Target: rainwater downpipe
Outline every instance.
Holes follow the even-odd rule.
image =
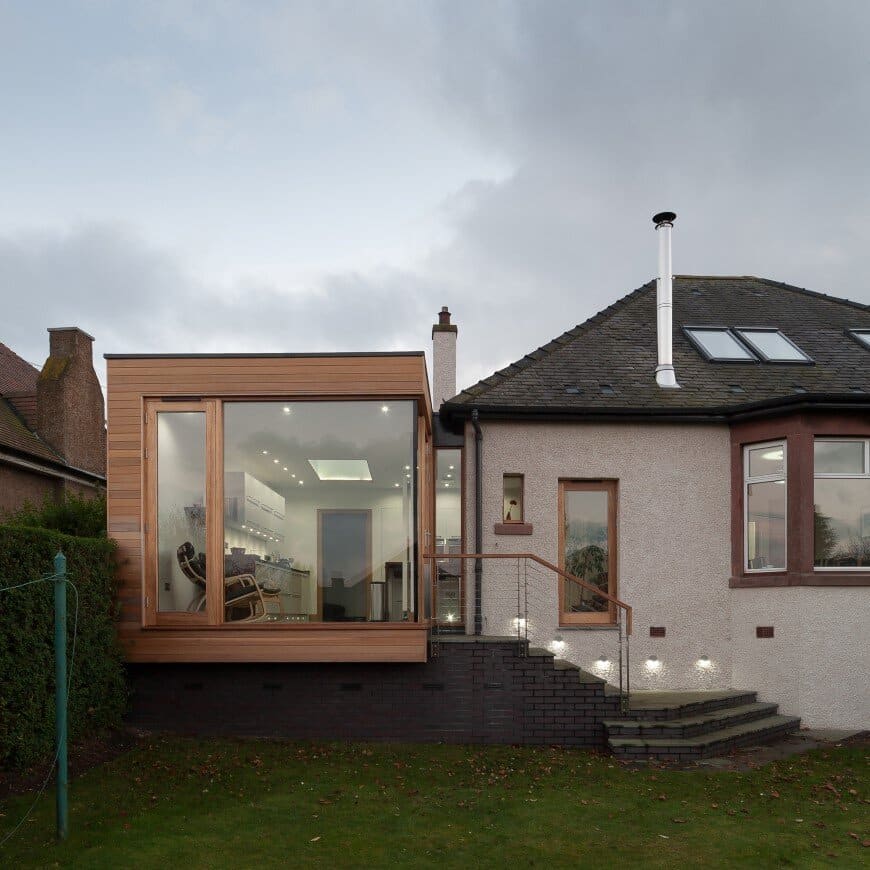
[[[482,550],[482,433],[479,423],[479,414],[478,409],[474,408],[471,415],[471,421],[475,434],[475,553],[480,554]],[[474,619],[474,634],[479,637],[482,633],[482,559],[478,557],[475,561],[474,573],[475,577],[474,600],[475,604]]]

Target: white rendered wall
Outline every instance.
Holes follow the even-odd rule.
[[[729,625],[730,528],[730,461],[727,425],[601,424],[483,423],[483,552],[532,552],[558,565],[558,479],[618,479],[618,596],[634,607],[634,633],[631,640],[632,688],[700,689],[728,687],[731,681],[731,647]],[[564,645],[550,648],[587,670],[617,682],[617,632],[611,629],[559,627],[556,577],[549,571],[529,577],[529,633],[534,645],[549,646],[559,634]],[[507,563],[487,562],[484,577],[484,634],[509,633],[516,583],[516,567],[511,575]],[[502,474],[525,474],[525,518],[534,528],[531,536],[496,536],[492,526],[502,518]],[[467,540],[473,543],[474,493],[473,430],[468,427],[466,457]],[[662,664],[655,673],[644,666],[649,655],[656,655]],[[666,626],[666,638],[649,637],[649,626]],[[595,665],[603,652],[613,664],[609,671]],[[712,667],[699,669],[698,658],[708,655]],[[468,599],[473,600],[473,578],[469,576]]]
[[[733,686],[758,691],[759,698],[780,704],[780,712],[802,716],[802,724],[810,727],[863,728],[870,726],[870,644],[868,640],[868,619],[870,615],[870,588],[795,587],[791,588],[731,589],[731,620],[733,636]],[[756,626],[774,626],[773,639],[756,639]]]

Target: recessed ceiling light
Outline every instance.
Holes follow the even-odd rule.
[[[396,482],[398,483],[394,483],[394,487],[400,487],[400,483]]]
[[[263,450],[262,453],[264,455],[268,455],[268,451],[267,450]]]
[[[410,471],[411,466],[409,465],[405,465],[404,468],[405,471]]]
[[[300,480],[297,482],[299,483],[297,484],[301,486],[304,485],[304,481]]]
[[[452,478],[453,475],[448,473],[448,474],[445,475],[448,479]]]
[[[449,470],[454,470],[455,466],[453,465],[449,465]]]
[[[390,410],[388,405],[384,405],[381,407],[381,411],[384,413],[388,413],[389,411]]]
[[[283,413],[288,414],[292,413],[291,412],[291,408],[287,406],[283,407]]]
[[[284,472],[285,471],[288,471],[288,467],[284,466],[286,467],[283,467]]]
[[[276,458],[277,459],[273,459],[273,463],[278,464],[279,462],[280,461]]]
[[[450,484],[445,482],[444,485],[445,488],[449,488]]]
[[[291,477],[295,479],[296,477],[295,473],[291,473]]]

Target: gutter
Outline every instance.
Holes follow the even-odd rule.
[[[478,420],[479,416],[478,409],[474,408],[471,413],[471,423],[475,433],[475,553],[482,554],[482,432]],[[475,576],[474,599],[475,604],[474,621],[474,634],[479,637],[482,633],[482,559],[476,558],[474,572]]]
[[[556,407],[545,409],[539,407],[495,405],[481,409],[477,405],[471,413],[483,411],[488,419],[507,420],[523,419],[556,422],[633,422],[727,423],[786,412],[810,410],[831,410],[844,411],[865,410],[870,404],[870,394],[813,394],[809,393],[763,400],[742,405],[682,409],[666,408],[648,408]],[[439,411],[446,424],[468,418],[470,406],[445,403]]]
[[[85,470],[67,466],[66,470],[56,469],[48,465],[18,457],[0,450],[0,461],[12,465],[47,476],[95,487],[106,487],[106,477]]]

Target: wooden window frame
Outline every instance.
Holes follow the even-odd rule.
[[[560,479],[558,494],[558,521],[559,525],[558,544],[559,567],[565,571],[565,493],[572,491],[602,491],[608,493],[608,587],[607,592],[611,597],[618,598],[618,480],[612,479],[586,480],[568,479]],[[566,611],[564,589],[566,581],[560,577],[559,588],[559,626],[586,625],[615,625],[617,621],[616,605],[610,603],[606,611],[598,613],[578,613]]]
[[[145,427],[144,500],[144,518],[145,522],[142,597],[143,625],[147,627],[168,626],[180,627],[211,626],[222,624],[224,602],[223,586],[223,523],[208,522],[209,517],[223,517],[223,475],[215,473],[217,464],[222,454],[222,409],[220,401],[214,399],[190,401],[146,399],[144,414]],[[206,422],[205,443],[206,575],[206,606],[204,611],[193,613],[181,611],[159,612],[158,545],[159,518],[157,512],[158,427],[157,418],[158,413],[192,413],[204,413]]]
[[[465,470],[466,450],[463,442],[463,446],[447,447],[432,447],[433,458],[431,465],[432,484],[431,484],[433,529],[432,546],[427,551],[435,553],[434,545],[438,535],[437,518],[437,495],[438,453],[442,451],[456,451],[460,454],[459,465],[460,533],[460,553],[466,553],[465,516],[466,518],[465,501],[466,497]],[[459,586],[460,611],[458,620],[454,622],[439,622],[435,610],[434,585],[436,578],[433,574],[429,579],[432,596],[431,619],[434,624],[446,626],[457,629],[462,628],[466,625],[466,573],[468,560],[462,560],[460,569]],[[429,560],[425,560],[428,569]],[[450,554],[445,554],[448,559]]]

